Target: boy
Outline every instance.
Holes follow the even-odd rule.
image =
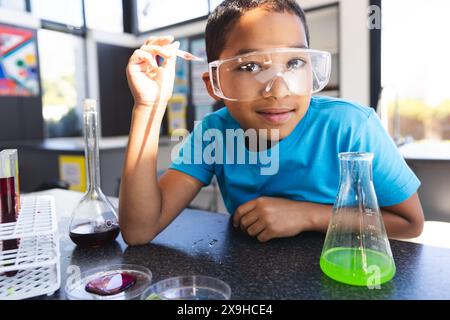
[[[227,209],[233,216],[233,224],[262,242],[275,238],[293,236],[305,231],[326,231],[339,184],[338,153],[350,151],[374,152],[373,168],[374,184],[388,236],[406,238],[418,236],[422,232],[424,218],[419,198],[416,192],[420,184],[381,125],[372,109],[338,99],[311,96],[324,78],[317,70],[325,65],[326,55],[309,50],[309,35],[304,13],[295,0],[228,0],[218,6],[209,18],[205,33],[210,72],[204,74],[203,79],[210,95],[217,100],[222,99],[226,107],[207,116],[187,139],[178,157],[158,182],[156,174],[156,163],[160,126],[167,102],[172,93],[176,56],[179,43],[173,43],[173,37],[149,38],[143,46],[132,55],[127,70],[127,76],[135,102],[120,192],[120,226],[125,241],[131,246],[148,243],[169,224],[190,202],[203,186],[210,183],[212,176],[216,175]],[[227,139],[223,151],[220,144],[202,161],[189,161],[208,149],[204,140],[217,141],[217,131],[224,136],[231,131],[253,130],[257,132],[259,143],[256,147],[248,139],[230,147]],[[263,161],[252,163],[214,161],[223,152],[233,160],[241,150],[246,159],[264,153],[276,156],[277,164],[269,174],[263,172]],[[156,62],[157,55],[165,58],[161,67]]]

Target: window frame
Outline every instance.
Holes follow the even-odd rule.
[[[82,17],[83,22],[81,27],[77,27],[59,22],[38,18],[41,22],[41,27],[38,29],[60,32],[64,34],[69,34],[77,37],[81,39],[83,46],[83,59],[87,62],[88,56],[87,32],[88,32],[86,17],[86,9],[85,0],[78,0],[81,1]],[[135,7],[136,0],[122,0],[123,22],[123,34],[129,33],[137,36],[136,5]],[[89,96],[89,82],[88,71],[86,68],[84,71],[85,84],[84,91],[85,96]],[[27,13],[33,14],[31,0],[25,0],[25,9]],[[42,89],[41,72],[39,67],[39,82],[41,93],[42,94]],[[45,130],[46,125],[44,120],[43,125],[43,136],[47,138]],[[36,38],[37,36],[37,30],[36,31]],[[38,51],[39,53],[39,46]]]
[[[41,23],[41,27],[39,29],[45,30],[54,31],[75,36],[81,40],[83,47],[83,59],[87,62],[87,30],[86,23],[85,4],[85,0],[81,0],[82,18],[83,23],[81,27],[77,27],[62,23],[48,20],[44,19],[40,19]],[[84,93],[85,97],[89,95],[89,78],[88,80],[87,70],[83,70],[83,76],[85,80]],[[44,138],[49,138],[47,130],[47,124],[43,118],[43,134]],[[31,4],[31,0],[26,0],[26,8],[28,13],[33,14]],[[43,97],[43,88],[41,79],[42,75],[41,69],[39,72],[39,78],[41,89],[41,94]],[[44,106],[42,101],[42,103],[42,109]]]
[[[382,49],[381,51],[382,41],[382,25],[380,22],[380,29],[375,28],[369,30],[370,53],[370,104],[376,111],[382,88],[381,83],[381,72],[382,64],[381,57]],[[370,0],[370,5],[380,8],[380,20],[382,13],[382,0]]]
[[[139,25],[137,7],[137,0],[132,0],[134,5],[133,16],[135,19],[135,35],[137,36],[141,36],[156,32],[170,28],[176,27],[180,27],[191,24],[197,22],[206,20],[211,12],[212,12],[211,8],[211,4],[210,0],[206,0],[208,5],[208,14],[191,19],[167,25],[160,27],[142,31],[139,30]]]
[[[50,30],[68,33],[79,36],[85,37],[87,29],[86,27],[85,0],[78,0],[81,2],[82,16],[82,26],[78,27],[63,23],[46,19],[39,18],[41,22],[41,28]],[[26,11],[33,14],[31,0],[26,0]]]
[[[61,32],[63,32],[86,38],[87,32],[86,7],[85,0],[78,0],[81,2],[82,14],[82,20],[83,22],[81,27],[77,27],[63,23],[58,22],[45,19],[41,19],[41,28]],[[123,22],[123,33],[128,33],[138,35],[136,32],[137,31],[135,23],[137,17],[137,13],[135,3],[136,0],[122,0]],[[32,11],[31,0],[25,0],[26,12],[33,13]]]
[[[21,8],[22,9],[15,8],[5,7],[1,4],[0,3],[0,8],[4,8],[8,10],[12,10],[22,12],[27,11],[27,2],[31,0],[20,0],[22,1],[23,9]]]

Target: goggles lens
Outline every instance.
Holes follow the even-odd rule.
[[[273,49],[269,51],[260,51],[238,56],[230,59],[212,62],[210,64],[210,75],[215,94],[220,97],[228,100],[241,101],[245,101],[254,100],[262,97],[274,90],[276,82],[279,81],[288,88],[291,94],[298,95],[312,94],[321,90],[325,87],[329,80],[331,68],[331,55],[327,52],[305,49],[288,49]]]

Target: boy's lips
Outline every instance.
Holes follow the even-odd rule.
[[[255,111],[261,117],[267,122],[271,124],[281,124],[285,123],[291,118],[295,111],[295,108],[287,107],[282,107],[278,108],[267,108]]]

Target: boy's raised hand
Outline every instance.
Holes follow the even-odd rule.
[[[140,107],[151,107],[155,105],[165,106],[172,95],[174,81],[175,77],[176,51],[179,47],[179,41],[173,42],[173,36],[166,36],[164,37],[150,37],[139,49],[135,50],[129,61],[126,70],[127,78],[129,86],[135,101],[135,106]],[[158,65],[157,56],[163,57],[164,59],[161,65]]]
[[[238,207],[233,217],[233,225],[240,228],[251,236],[256,237],[262,243],[274,238],[294,236],[309,229],[311,225],[309,213],[301,208],[301,202],[282,198],[266,197],[261,197],[250,201]]]

